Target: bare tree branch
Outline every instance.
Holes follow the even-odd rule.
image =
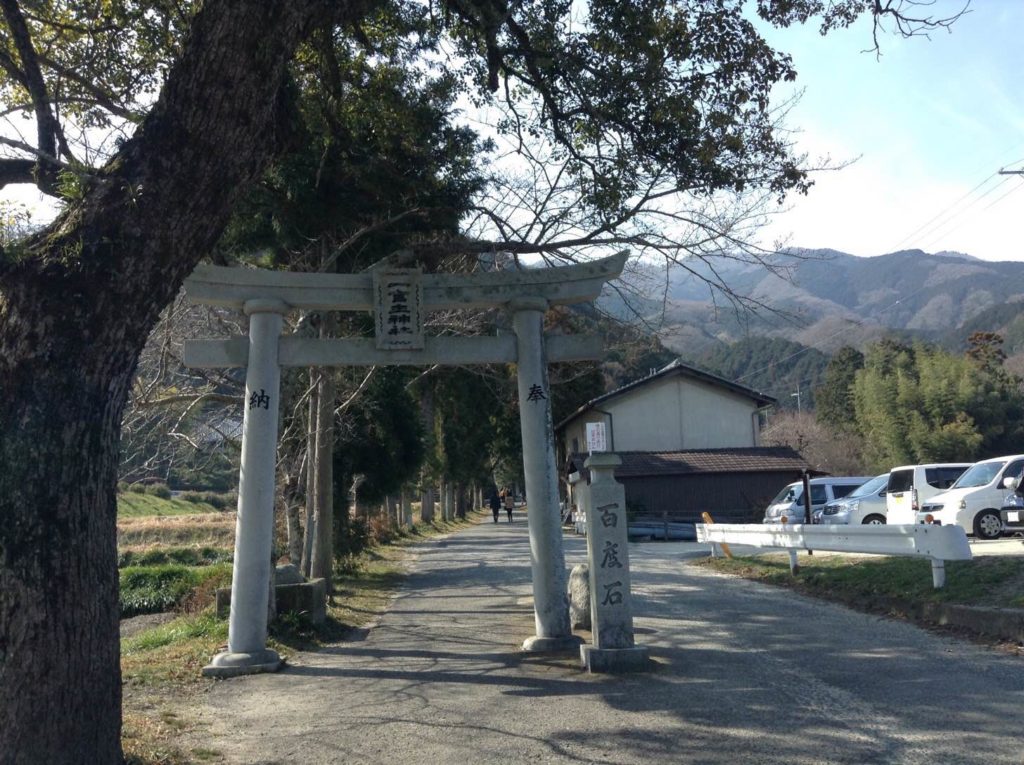
[[[60,129],[56,119],[50,107],[50,100],[34,46],[24,17],[16,0],[0,0],[0,6],[12,35],[15,46],[21,61],[21,71],[34,108],[38,138],[37,157],[57,156],[57,142]],[[56,194],[56,169],[49,162],[39,162],[37,184],[45,193]]]

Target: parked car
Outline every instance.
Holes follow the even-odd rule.
[[[922,503],[916,517],[918,522],[932,522],[944,525],[960,525],[968,533],[982,539],[996,539],[1002,534],[1003,526],[1000,513],[1006,497],[1006,487],[1004,481],[1009,478],[1019,479],[1024,469],[1024,454],[982,460],[966,470],[949,489]]]
[[[886,489],[887,524],[917,524],[917,514],[922,504],[936,495],[950,488],[957,478],[970,467],[972,463],[934,463],[930,464],[901,466],[891,469]]]
[[[767,507],[763,523],[781,523],[784,516],[789,523],[803,523],[805,515],[802,480],[785,486]],[[809,480],[812,511],[821,510],[828,503],[845,497],[869,478],[861,475],[851,477],[833,477],[813,478]]]
[[[886,491],[890,473],[884,473],[869,480],[849,493],[845,498],[826,504],[821,513],[819,523],[826,525],[882,525],[886,523]]]
[[[1021,477],[1006,476],[1002,482],[1005,489],[1011,492],[1004,497],[1000,510],[1003,532],[1019,534],[1024,533],[1024,498],[1021,494]]]

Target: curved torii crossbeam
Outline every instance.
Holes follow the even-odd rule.
[[[503,270],[465,275],[425,274],[408,268],[347,275],[281,272],[200,265],[185,282],[186,294],[192,302],[241,309],[250,317],[248,337],[187,341],[184,351],[185,364],[194,367],[247,367],[236,535],[228,650],[215,656],[203,674],[228,676],[276,670],[282,662],[276,652],[266,647],[268,598],[270,587],[280,366],[432,365],[442,364],[516,363],[530,539],[536,634],[523,642],[526,651],[550,651],[576,647],[582,641],[571,633],[567,600],[547,362],[600,358],[601,338],[582,336],[543,336],[543,314],[550,306],[596,300],[604,283],[620,276],[628,255],[621,253],[601,260],[558,268]],[[319,339],[280,337],[284,315],[293,308],[312,310],[371,311],[376,315],[375,339]],[[515,337],[432,337],[423,335],[422,316],[436,310],[505,307],[512,312]]]

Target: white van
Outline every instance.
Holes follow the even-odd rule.
[[[887,524],[917,524],[917,514],[922,504],[936,495],[946,490],[970,467],[972,463],[934,463],[929,464],[894,467],[890,472],[886,492]]]
[[[1002,527],[1000,513],[1007,491],[1003,480],[1010,477],[1019,479],[1024,471],[1024,455],[1012,455],[980,461],[965,471],[949,489],[922,503],[917,515],[917,522],[928,522],[928,515],[935,522],[945,525],[960,525],[967,533],[983,539],[995,539],[1001,535]]]
[[[781,523],[784,516],[789,523],[805,523],[805,510],[803,496],[803,481],[788,484],[770,503],[765,513],[763,523]],[[852,477],[826,477],[809,479],[812,516],[816,510],[821,510],[828,503],[844,497],[868,480],[870,476],[856,476]]]

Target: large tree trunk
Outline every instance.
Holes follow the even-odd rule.
[[[429,482],[425,482],[425,487],[421,493],[420,522],[428,524],[434,520],[435,500],[435,495],[433,486]]]
[[[184,52],[146,122],[104,171],[86,182],[86,195],[15,258],[0,255],[0,571],[0,763],[120,763],[120,684],[116,549],[116,474],[122,411],[138,355],[160,312],[204,253],[208,253],[222,232],[234,201],[259,175],[281,143],[275,132],[284,67],[321,4],[307,0],[279,3],[239,0],[207,3],[195,21]]]
[[[412,528],[414,524],[412,507],[411,494],[412,489],[408,486],[403,486],[401,493],[401,525],[406,528]]]

